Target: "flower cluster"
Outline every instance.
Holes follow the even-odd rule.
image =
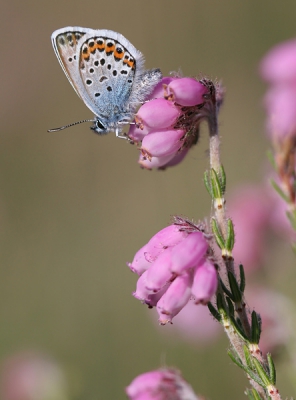
[[[261,65],[261,72],[264,79],[268,81],[270,85],[265,99],[265,103],[267,111],[267,127],[272,139],[275,154],[274,157],[276,168],[280,183],[280,189],[278,191],[289,205],[289,209],[287,213],[292,225],[296,227],[296,215],[295,211],[296,197],[296,173],[295,169],[296,161],[296,39],[281,44],[272,49],[264,58]]]
[[[295,137],[296,133],[296,40],[294,39],[274,47],[264,58],[261,65],[261,73],[263,78],[271,84],[265,99],[265,104],[267,109],[268,117],[267,125],[269,131],[275,140],[281,140],[287,137]]]
[[[181,400],[198,400],[198,398],[193,391],[191,387],[182,377],[178,371],[171,369],[162,369],[158,370],[152,371],[137,376],[126,389],[126,393],[130,400],[166,400],[170,399]]]
[[[215,87],[211,81],[205,79],[199,81],[192,78],[165,77],[158,83],[150,97],[151,100],[145,103],[138,111],[128,133],[128,136],[131,141],[138,144],[140,148],[140,155],[139,162],[142,167],[147,169],[158,168],[164,169],[164,168],[175,165],[182,161],[191,146],[197,143],[199,135],[199,128],[201,121],[208,117],[209,109],[206,105],[211,103],[214,97]]]
[[[128,263],[129,268],[139,275],[136,291],[133,295],[151,308],[156,306],[159,316],[159,321],[162,325],[172,322],[173,317],[177,315],[188,302],[192,298],[196,304],[207,304],[216,291],[218,282],[216,268],[209,254],[209,247],[206,235],[202,227],[178,217],[175,223],[163,229],[151,238],[149,242],[138,251],[134,257],[132,263]]]

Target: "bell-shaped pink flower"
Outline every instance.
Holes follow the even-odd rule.
[[[192,273],[185,273],[174,280],[168,288],[157,304],[157,309],[159,316],[159,320],[160,324],[164,325],[172,322],[172,318],[178,314],[185,306],[189,300],[191,296]]]
[[[180,231],[180,229],[177,225],[173,224],[164,228],[157,233],[150,239],[145,248],[146,256],[145,254],[146,259],[150,262],[155,261],[156,257],[165,249],[169,247],[174,246],[177,244],[187,236],[187,232]]]
[[[152,157],[148,159],[141,154],[140,153],[139,161],[138,161],[141,167],[142,167],[149,170],[156,168],[161,168],[169,163],[175,156],[176,155],[172,154],[160,157]]]
[[[201,225],[196,225],[183,218],[178,217],[175,224],[169,226],[163,229],[151,238],[149,242],[138,251],[132,263],[128,264],[130,268],[140,275],[137,284],[137,289],[132,295],[150,307],[156,306],[159,314],[159,322],[162,324],[171,323],[172,319],[181,311],[190,299],[192,292],[192,284],[193,278],[197,273],[196,269],[204,270],[209,263],[208,270],[213,266],[216,278],[216,271],[212,264],[208,262],[206,260],[208,249],[208,243],[204,235],[201,230]],[[209,274],[210,283],[207,280],[204,273],[199,280],[198,285],[204,285],[204,290],[207,294],[213,287],[213,277]],[[201,288],[194,294],[199,302],[205,302],[204,293]],[[146,261],[149,264],[147,269]]]
[[[173,275],[171,271],[171,248],[168,248],[161,253],[157,258],[155,262],[152,263],[146,274],[146,286],[149,290],[153,290],[155,292],[159,291],[162,288],[172,279]]]
[[[127,264],[132,271],[132,272],[136,273],[140,276],[149,268],[150,264],[146,257],[147,249],[147,245],[145,245],[136,253],[132,262],[133,263],[127,263]]]
[[[216,292],[218,285],[218,280],[216,268],[214,266],[211,262],[207,260],[201,266],[197,267],[196,272],[195,270],[194,277],[192,287],[192,294],[195,298],[195,303],[198,304],[200,303],[205,305],[209,302],[211,298]]]
[[[167,88],[168,96],[171,96],[172,100],[178,104],[184,106],[194,106],[200,104],[204,102],[204,95],[209,91],[207,87],[195,79],[191,78],[181,78],[173,80],[169,83]]]
[[[149,299],[149,295],[154,293],[153,292],[153,291],[148,289],[146,284],[146,280],[147,272],[149,271],[145,271],[139,278],[137,282],[136,289],[136,290],[137,291],[133,292],[133,296],[139,300],[146,303]]]
[[[181,274],[190,268],[192,268],[198,265],[204,257],[206,253],[208,248],[208,244],[202,232],[194,232],[190,234],[189,233],[188,237],[173,248],[171,254],[171,271],[179,276]]]
[[[130,400],[166,400],[170,399],[181,400],[198,400],[198,398],[193,391],[190,385],[183,379],[178,371],[171,369],[161,369],[159,370],[151,371],[140,375],[134,379],[126,389],[126,394]]]
[[[183,143],[181,139],[185,136],[185,131],[180,129],[178,130],[170,129],[172,130],[153,131],[144,137],[142,144],[141,151],[144,156],[147,154],[150,156],[161,157],[177,153],[180,148],[181,148]]]
[[[152,93],[149,97],[149,99],[164,98],[166,97],[167,93],[167,86],[169,83],[178,78],[168,77],[163,77],[159,83],[157,84]]]
[[[168,168],[166,167],[171,167],[176,165],[183,161],[183,160],[186,156],[189,150],[189,148],[185,148],[180,151],[178,151],[170,161],[161,167],[163,169]]]
[[[141,127],[138,127],[136,123],[134,123],[130,125],[130,127],[129,131],[127,135],[131,140],[137,143],[142,141],[147,134],[148,134],[149,130],[148,128],[142,125]]]
[[[181,113],[178,107],[175,106],[173,102],[163,99],[159,98],[159,99],[152,100],[144,104],[139,110],[136,116],[136,122],[145,127],[152,129],[164,129],[172,127],[176,122]]]
[[[296,82],[296,39],[293,39],[286,42],[280,44],[274,47],[264,58],[261,64],[261,73],[264,78],[265,79],[273,83]]]

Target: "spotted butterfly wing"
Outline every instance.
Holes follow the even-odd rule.
[[[125,113],[129,113],[133,108],[129,101],[133,84],[139,81],[143,72],[143,56],[129,41],[120,34],[109,30],[94,30],[86,28],[74,27],[67,27],[56,31],[52,35],[52,39],[54,50],[61,65],[67,77],[77,94],[94,114],[105,120],[107,125],[117,122]]]

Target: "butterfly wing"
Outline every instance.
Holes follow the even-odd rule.
[[[134,83],[143,71],[143,56],[127,39],[120,34],[109,30],[93,30],[88,28],[74,27],[67,27],[55,31],[52,35],[52,39],[53,47],[60,64],[64,71],[69,81],[78,95],[95,115],[109,119],[115,118],[114,116],[122,111],[129,98]]]

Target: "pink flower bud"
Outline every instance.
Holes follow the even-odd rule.
[[[183,106],[192,106],[200,104],[204,102],[204,94],[208,93],[208,88],[201,83],[195,79],[191,78],[180,78],[174,80],[170,82],[167,88],[168,93],[169,97],[171,95],[173,101]]]
[[[145,271],[140,277],[137,282],[136,290],[133,294],[134,297],[143,302],[145,302],[149,301],[149,295],[153,293],[153,291],[148,289],[147,290],[146,281],[147,271]]]
[[[182,232],[177,225],[172,224],[168,226],[161,230],[152,237],[147,244],[145,249],[146,253],[145,258],[150,262],[154,261],[156,258],[165,248],[173,246],[177,244],[187,236],[187,232]]]
[[[171,271],[176,274],[181,274],[188,269],[194,267],[198,265],[205,255],[208,248],[208,244],[202,232],[194,232],[189,234],[187,238],[173,248],[171,255]]]
[[[192,274],[190,273],[186,273],[177,277],[171,284],[165,293],[161,298],[157,304],[157,309],[159,316],[159,322],[163,325],[167,323],[171,323],[173,317],[175,316],[182,310],[189,300],[191,296]]]
[[[198,304],[200,303],[205,305],[209,302],[211,298],[216,292],[218,284],[217,272],[213,264],[207,260],[201,266],[197,267],[196,272],[195,270],[194,277],[192,287],[192,294],[195,298],[195,303]]]
[[[144,158],[142,154],[141,154],[138,163],[139,161],[140,166],[146,169],[160,168],[166,165],[169,161],[173,159],[175,155],[173,154],[168,155],[160,157],[151,157],[151,159]]]
[[[178,371],[171,369],[161,369],[142,374],[135,378],[126,389],[126,393],[130,400],[166,400],[170,399],[183,400],[198,400],[190,385],[183,379]]]
[[[149,97],[149,99],[164,98],[167,92],[166,90],[167,86],[169,83],[178,78],[169,77],[165,77],[157,84],[152,93]]]
[[[138,124],[131,124],[130,127],[128,134],[128,137],[135,142],[141,142],[143,139],[148,133],[148,128],[144,126],[142,126],[143,129],[140,128],[136,125]]]
[[[152,263],[146,274],[146,286],[149,290],[153,290],[155,292],[159,291],[167,283],[172,279],[173,275],[170,269],[171,265],[171,248],[168,248],[161,253],[157,258],[155,262]]]
[[[275,83],[282,82],[296,82],[296,40],[294,39],[289,41],[282,43],[274,47],[265,57],[262,62],[261,67],[261,72],[263,77],[267,80]]]
[[[149,268],[150,264],[150,262],[146,260],[147,245],[145,245],[136,253],[132,262],[133,263],[127,263],[128,267],[132,270],[132,272],[136,273],[140,276]]]
[[[183,143],[181,139],[185,134],[185,130],[178,130],[170,129],[172,130],[153,131],[143,138],[141,150],[144,155],[148,153],[149,155],[157,157],[161,157],[175,153],[181,148]]]
[[[139,110],[136,117],[136,121],[137,121],[145,127],[152,129],[165,129],[171,127],[176,123],[177,119],[182,112],[170,101],[161,98],[159,99],[151,100],[143,105]]]
[[[174,166],[178,164],[183,161],[183,160],[187,154],[189,150],[189,148],[185,148],[180,151],[179,150],[170,161],[166,164],[161,167],[163,169],[165,168]]]

